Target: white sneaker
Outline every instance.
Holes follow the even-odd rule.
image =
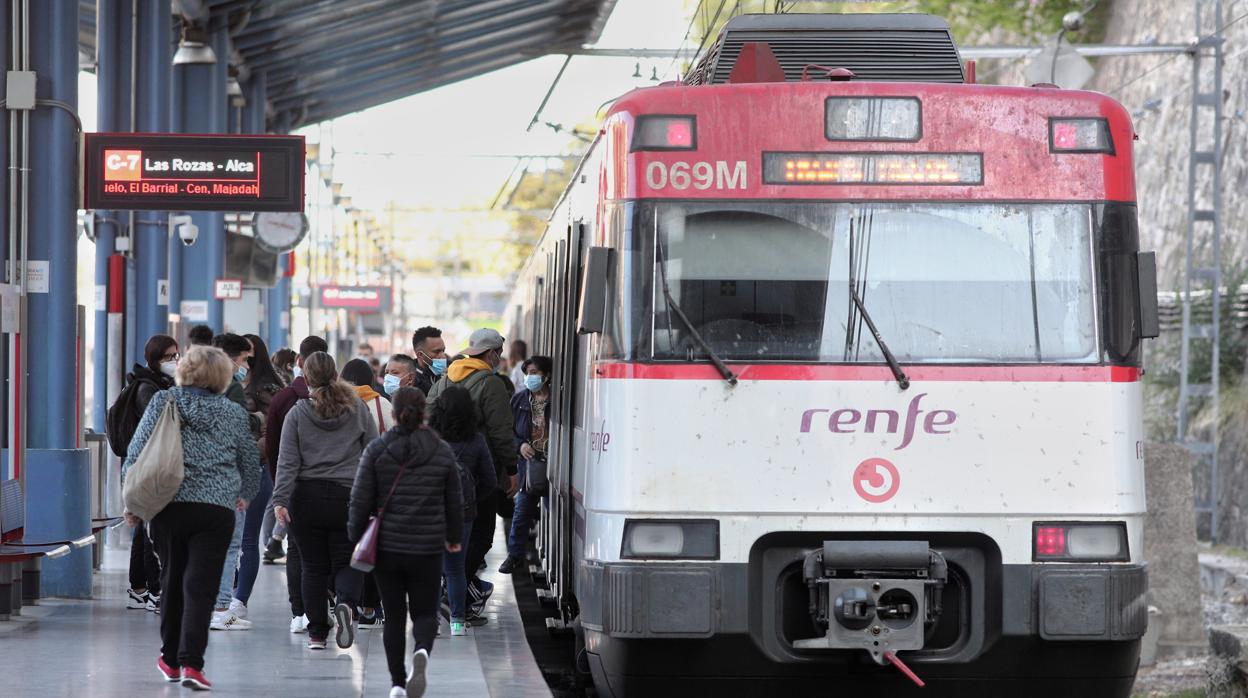
[[[394,686],[391,690],[389,694],[389,698],[406,698],[408,695],[404,687]]]
[[[229,607],[229,611],[235,615],[238,619],[246,619],[248,614],[247,606],[242,602],[236,598],[231,600]]]
[[[429,656],[425,649],[419,649],[412,655],[412,666],[407,677],[406,695],[412,698],[422,698],[425,692],[427,683],[426,674]]]
[[[228,610],[214,613],[210,625],[210,630],[227,631],[232,630],[236,631],[243,630],[250,630],[252,626],[251,622],[238,617]]]
[[[127,594],[127,602],[126,607],[129,609],[147,609],[149,592],[138,593],[132,589],[128,589]]]
[[[290,622],[290,634],[303,634],[307,632],[307,628],[308,620],[306,615],[302,615],[297,617],[293,617]]]

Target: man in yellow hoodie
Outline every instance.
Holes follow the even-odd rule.
[[[468,346],[461,353],[467,357],[450,364],[445,374],[428,391],[428,411],[431,421],[438,409],[438,398],[448,387],[457,386],[468,390],[476,407],[478,431],[483,434],[488,444],[500,485],[506,487],[505,491],[496,491],[491,497],[477,499],[478,514],[474,522],[465,563],[470,580],[470,598],[475,589],[479,603],[473,606],[480,609],[492,588],[488,583],[475,579],[476,572],[492,545],[498,508],[502,498],[513,495],[517,487],[517,463],[518,453],[514,437],[514,421],[506,379],[494,372],[503,361],[504,339],[496,330],[484,328],[472,332]]]

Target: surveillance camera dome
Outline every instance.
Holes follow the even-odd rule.
[[[187,246],[193,245],[197,239],[199,231],[198,227],[193,223],[185,223],[178,225],[177,229],[179,237],[183,244]]]
[[[1062,20],[1062,24],[1065,30],[1070,32],[1079,31],[1084,27],[1085,18],[1082,12],[1076,11],[1070,11],[1063,16]]]

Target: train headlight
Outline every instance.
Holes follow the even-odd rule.
[[[629,519],[625,523],[621,557],[627,559],[719,559],[718,522],[713,520],[641,520]]]
[[[1108,562],[1129,560],[1129,553],[1124,522],[1095,523],[1091,522],[1037,522],[1033,529],[1033,559],[1037,561],[1087,561]]]
[[[922,136],[920,100],[914,97],[829,97],[825,104],[825,136],[831,141],[918,141]]]

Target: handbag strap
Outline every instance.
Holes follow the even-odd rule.
[[[374,398],[374,403],[377,413],[379,434],[384,434],[386,430],[383,414],[380,402],[380,398]]]
[[[404,473],[409,469],[409,465],[415,462],[414,458],[405,462],[401,467],[387,495],[378,509],[376,517],[380,520],[388,503],[395,492],[400,481]],[[419,463],[423,465],[432,458],[432,453]],[[390,452],[388,443],[385,447],[387,452]]]

